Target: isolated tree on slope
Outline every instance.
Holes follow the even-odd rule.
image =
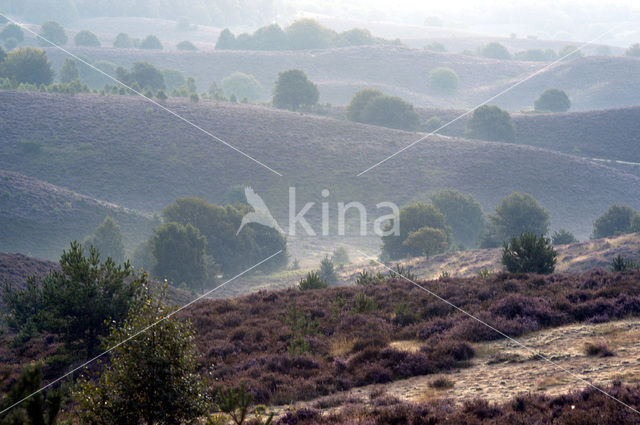
[[[511,142],[515,140],[516,131],[508,112],[500,109],[496,106],[483,105],[475,110],[471,118],[467,123],[466,136],[477,139],[492,141],[496,141]]]
[[[280,73],[274,89],[273,103],[276,107],[285,109],[296,110],[301,106],[311,106],[317,104],[319,97],[319,92],[317,86],[309,80],[304,72],[298,69],[291,69]]]
[[[100,47],[101,45],[97,36],[92,31],[84,30],[77,33],[74,38],[74,42],[76,46],[96,47]]]
[[[413,249],[421,251],[424,256],[428,258],[432,255],[440,253],[445,251],[448,245],[447,240],[448,239],[446,233],[440,229],[436,229],[431,227],[422,227],[416,231],[409,233],[408,237],[404,240],[403,245],[407,246]]]
[[[42,24],[41,28],[40,35],[47,40],[57,45],[62,45],[67,44],[68,38],[64,29],[58,22],[54,21],[47,21]],[[50,44],[44,40],[40,39],[40,43],[45,46],[49,46]]]
[[[593,238],[600,238],[614,236],[631,232],[631,226],[632,222],[638,213],[628,206],[620,204],[613,204],[599,217],[595,220],[593,228]]]
[[[120,264],[124,262],[124,245],[122,241],[122,235],[119,224],[114,219],[109,216],[107,216],[101,224],[97,227],[92,235],[86,238],[84,243],[87,248],[91,246],[99,250],[103,258],[111,258],[116,264]]]
[[[534,103],[534,107],[536,111],[565,112],[570,108],[571,104],[568,96],[564,91],[557,89],[546,89]]]

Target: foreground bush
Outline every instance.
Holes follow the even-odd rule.
[[[531,233],[524,233],[517,237],[513,237],[509,243],[505,242],[503,249],[501,262],[506,267],[509,272],[516,273],[531,273],[548,274],[553,272],[557,258],[557,252],[554,250],[550,240],[542,236],[538,237]]]

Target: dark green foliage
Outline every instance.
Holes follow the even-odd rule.
[[[137,276],[129,264],[117,265],[109,259],[101,263],[99,252],[92,248],[86,258],[80,243],[72,242],[68,251],[64,251],[59,261],[60,271],[53,271],[39,282],[34,278],[29,279],[24,290],[5,289],[2,300],[7,307],[7,322],[10,327],[21,332],[28,330],[47,331],[60,335],[71,350],[85,350],[87,358],[93,357],[100,337],[107,334],[109,321],[119,323],[138,296],[142,285],[147,281],[145,275]]]
[[[251,101],[257,100],[260,96],[262,91],[262,87],[258,81],[251,75],[239,72],[236,72],[224,78],[221,83],[222,88],[227,95],[235,94],[236,97],[241,99],[246,98]]]
[[[619,254],[615,257],[614,257],[611,263],[610,270],[613,272],[617,272],[631,270],[636,270],[640,269],[640,264],[632,259],[625,259]]]
[[[115,78],[128,86],[133,87],[135,82],[141,89],[162,90],[166,89],[163,73],[154,66],[146,62],[135,62],[130,72],[122,67],[118,67],[115,71]]]
[[[583,52],[573,45],[566,45],[558,52],[557,56],[563,60],[569,60],[576,59],[582,57],[583,57]]]
[[[630,233],[632,221],[638,214],[630,206],[619,204],[613,204],[599,217],[595,221],[593,227],[593,238],[600,238],[620,235],[623,234]]]
[[[318,272],[318,275],[320,279],[330,285],[336,284],[338,279],[337,275],[335,270],[333,261],[326,255],[320,263],[320,268]]]
[[[63,65],[61,69],[59,78],[61,83],[69,83],[75,80],[79,79],[79,73],[78,68],[74,59],[69,58],[65,58]]]
[[[235,235],[245,213],[249,212],[251,207],[241,204],[218,206],[197,198],[181,198],[163,210],[163,216],[166,222],[176,222],[184,225],[190,224],[199,229],[201,234],[207,238],[207,253],[219,265],[225,275],[232,275],[242,271],[280,250],[286,251],[286,240],[277,230],[257,224],[250,224],[244,227],[240,233]],[[283,253],[262,265],[258,269],[266,272],[281,269],[287,265],[287,256]]]
[[[377,305],[374,299],[367,296],[363,293],[361,293],[356,296],[355,301],[355,305],[353,309],[353,313],[371,313],[377,309]]]
[[[150,240],[152,252],[156,262],[153,272],[155,276],[168,279],[173,286],[178,286],[183,283],[192,290],[202,291],[208,276],[208,262],[205,255],[207,242],[206,237],[202,235],[198,229],[190,224],[183,225],[175,222],[168,222],[156,228]]]
[[[420,123],[420,117],[414,109],[413,105],[398,97],[384,95],[382,96],[375,96],[368,100],[363,109],[360,118],[363,123],[378,125],[391,128],[410,130],[416,130]]]
[[[499,59],[506,60],[511,58],[509,51],[501,44],[496,42],[492,42],[483,47],[480,51],[480,55],[487,58]]]
[[[319,97],[319,92],[317,86],[309,80],[304,72],[298,69],[291,69],[286,71],[280,72],[274,89],[273,102],[274,106],[284,109],[296,110],[303,106],[311,106],[317,104]]]
[[[20,424],[37,425],[55,425],[58,421],[58,416],[62,402],[62,394],[60,390],[54,390],[50,389],[34,395],[34,393],[42,388],[42,367],[39,365],[28,365],[23,370],[20,377],[9,389],[7,394],[0,399],[0,411],[18,402],[23,401],[21,404],[16,406],[2,417],[0,417],[0,425],[16,425]]]
[[[433,205],[421,203],[415,203],[406,206],[401,209],[399,219],[399,235],[388,235],[382,237],[383,246],[382,251],[383,256],[387,257],[392,260],[410,256],[418,256],[423,255],[423,250],[416,247],[411,247],[403,244],[409,234],[425,227],[443,230],[448,235],[450,231],[446,225],[445,216],[438,210]],[[394,223],[389,223],[386,228],[388,230],[392,229]]]
[[[235,37],[228,28],[225,28],[220,34],[216,44],[215,48],[221,50],[230,50],[235,48],[235,41],[236,41]]]
[[[495,209],[494,213],[489,215],[489,222],[487,232],[484,236],[481,245],[484,247],[494,247],[499,246],[502,242],[526,232],[532,233],[535,235],[543,235],[547,234],[550,224],[549,219],[549,212],[541,206],[538,203],[531,195],[514,192],[502,200]]]
[[[551,49],[544,50],[540,49],[529,49],[525,51],[518,52],[514,55],[514,59],[518,60],[527,61],[552,61],[556,59],[556,53]]]
[[[504,242],[501,261],[508,271],[514,273],[529,273],[548,274],[554,271],[558,253],[554,250],[550,240],[542,235],[538,238],[534,233],[526,232],[517,237],[513,237],[509,243]]]
[[[305,278],[301,279],[298,285],[299,290],[303,290],[320,289],[328,287],[328,283],[326,281],[322,280],[318,273],[318,272],[313,271],[306,274]]]
[[[0,32],[0,40],[4,40],[15,39],[19,43],[24,41],[24,33],[21,27],[13,23],[7,23]]]
[[[535,110],[538,111],[565,112],[571,107],[571,103],[568,97],[564,91],[557,89],[547,89],[541,94],[539,98],[535,100],[534,105]]]
[[[448,245],[448,239],[447,235],[443,230],[425,226],[413,232],[410,232],[406,239],[403,241],[403,245],[416,250],[420,250],[425,257],[429,257],[436,254],[444,252]]]
[[[454,240],[468,247],[474,247],[478,245],[478,238],[484,227],[485,223],[484,216],[480,204],[473,199],[470,195],[466,197],[461,193],[453,190],[443,190],[431,197],[433,205],[445,216],[447,226],[451,227]]]
[[[220,390],[217,397],[217,405],[221,412],[228,414],[236,425],[242,425],[245,421],[249,412],[250,407],[253,402],[253,397],[246,389],[244,384],[237,388],[231,387]],[[268,417],[266,424],[271,424],[273,413]]]
[[[578,241],[574,235],[570,232],[564,229],[559,230],[554,232],[551,238],[554,245],[564,245],[574,243]]]
[[[119,33],[116,37],[113,43],[113,47],[116,48],[132,48],[134,47],[134,43],[133,39],[131,39],[129,35],[125,33]]]
[[[47,21],[42,24],[41,29],[39,35],[54,44],[59,45],[64,45],[68,42],[68,38],[64,29],[58,22],[54,21]],[[44,40],[40,40],[42,45],[49,46],[50,44]]]
[[[483,105],[475,110],[471,118],[467,123],[467,127],[465,135],[472,138],[493,141],[511,142],[515,140],[516,131],[508,112],[500,109],[496,106]]]
[[[80,423],[97,425],[118,424],[161,424],[172,425],[182,423],[191,423],[206,412],[210,405],[204,384],[197,372],[195,337],[189,322],[171,315],[172,310],[164,303],[164,296],[147,296],[132,307],[121,327],[112,327],[109,337],[104,342],[105,349],[116,346],[110,353],[110,362],[106,364],[97,382],[87,379],[81,381],[74,395],[79,407],[76,412]],[[124,344],[116,345],[126,340]]]
[[[635,43],[630,46],[625,52],[626,56],[633,57],[640,57],[640,43]]]
[[[458,76],[453,69],[444,67],[440,67],[432,70],[429,74],[429,86],[432,90],[437,91],[443,93],[451,93],[457,90],[459,81]]]
[[[364,109],[367,104],[372,98],[380,96],[384,96],[384,93],[380,90],[368,88],[364,88],[358,90],[351,99],[349,104],[346,109],[346,113],[347,119],[357,122],[364,122],[362,115]]]
[[[157,50],[162,50],[163,46],[159,39],[154,35],[149,35],[146,37],[140,42],[139,47],[140,49]]]
[[[48,60],[45,51],[41,49],[32,47],[25,47],[16,49],[9,52],[5,60],[0,65],[0,77],[13,79],[19,83],[28,83],[38,85],[42,84],[47,85],[53,81],[54,72],[51,64]]]
[[[284,50],[289,48],[289,40],[287,36],[280,26],[276,24],[272,24],[267,26],[260,28],[254,32],[253,36],[251,37],[249,45],[240,46],[240,48],[263,50]]]
[[[92,246],[98,250],[103,258],[111,258],[116,264],[120,264],[124,262],[124,245],[122,241],[122,235],[119,224],[112,218],[107,216],[101,224],[96,229],[93,234],[85,239],[84,244],[88,251],[90,246]]]
[[[313,19],[299,19],[287,27],[285,31],[289,41],[291,49],[295,50],[306,49],[323,49],[331,46],[333,37],[335,36],[335,32],[322,26]]]
[[[77,33],[74,38],[74,42],[76,46],[95,47],[100,47],[101,44],[97,36],[92,31],[84,30]]]
[[[176,47],[178,50],[185,51],[194,51],[198,50],[196,46],[191,42],[187,40],[177,43]]]

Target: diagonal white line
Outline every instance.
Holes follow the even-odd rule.
[[[613,400],[628,408],[634,412],[640,414],[640,411],[591,383],[590,382],[536,351],[492,326],[481,319],[475,316],[421,285],[410,279],[400,274],[396,271],[382,263],[376,259],[361,251],[356,249],[360,254],[382,266],[422,290],[433,296],[439,300],[447,304],[472,319],[478,322],[521,347],[560,370],[568,374],[577,380],[582,382]]]
[[[120,346],[133,339],[152,328],[198,301],[209,295],[227,284],[264,263],[281,253],[284,250],[280,250],[266,258],[214,288],[204,293],[198,297],[170,313],[127,338],[112,346],[105,351],[56,379],[34,392],[11,405],[0,412],[1,415],[41,392],[50,387],[109,353]]]
[[[0,16],[15,24],[56,48],[100,73],[116,83],[122,86],[143,98],[149,102],[193,127],[220,143],[226,146],[279,176],[283,176],[281,173],[239,149],[184,117],[174,111],[155,101],[103,71],[62,47],[56,44],[30,29],[21,23],[1,13]]]
[[[592,44],[606,35],[614,31],[627,23],[622,23],[583,44],[575,50],[559,58],[534,72],[523,79],[520,80],[493,96],[446,123],[424,136],[404,147],[387,157],[371,166],[358,174],[356,175],[359,177],[389,160],[408,149],[421,142],[464,117],[472,113],[477,109],[485,105],[522,84],[538,75],[558,63],[575,53],[582,50],[586,47]]]

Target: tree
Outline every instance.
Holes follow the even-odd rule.
[[[446,234],[443,230],[430,227],[422,227],[414,232],[410,232],[407,238],[403,242],[404,245],[412,249],[421,251],[424,256],[428,258],[432,255],[440,253],[445,251],[447,247],[447,241],[448,239]]]
[[[353,28],[355,29],[348,30],[336,35],[333,40],[332,44],[339,47],[352,46],[361,46],[377,44],[377,41],[375,37],[373,37],[369,30],[360,28]]]
[[[58,22],[54,21],[46,21],[41,25],[40,36],[53,43],[57,45],[64,45],[68,42],[68,38],[64,29]],[[40,40],[41,44],[47,46],[50,44],[46,41]]]
[[[515,140],[516,131],[508,112],[500,109],[496,106],[483,105],[475,110],[471,118],[467,123],[466,136],[477,139],[492,141],[496,141],[511,142]]]
[[[167,68],[162,70],[162,73],[167,90],[171,91],[180,87],[187,83],[184,75],[181,71],[174,69]]]
[[[109,216],[107,216],[101,224],[95,229],[94,233],[85,239],[84,245],[88,248],[92,246],[98,250],[103,258],[110,258],[117,264],[123,263],[125,254],[124,249],[124,245],[122,241],[122,235],[119,224],[114,219]]]
[[[119,33],[116,37],[113,43],[113,47],[116,48],[133,48],[134,46],[134,42],[127,33]]]
[[[19,424],[40,425],[56,425],[62,402],[62,394],[60,390],[55,390],[51,389],[35,394],[42,389],[42,367],[38,364],[26,365],[17,381],[9,389],[7,393],[0,401],[0,410],[3,410],[17,403],[24,402],[16,406],[2,418],[0,418],[0,424],[7,425]]]
[[[74,38],[74,42],[76,46],[95,47],[100,47],[101,44],[97,36],[93,32],[86,30],[82,30],[76,34]]]
[[[80,78],[79,75],[79,71],[75,60],[70,58],[65,58],[60,73],[60,82],[65,83],[69,83]]]
[[[553,248],[549,239],[542,235],[538,238],[534,233],[526,232],[517,237],[512,237],[510,243],[504,242],[501,261],[508,271],[514,273],[529,273],[548,274],[553,273],[557,259],[557,253]]]
[[[176,47],[178,50],[185,51],[194,51],[198,50],[196,46],[191,42],[187,40],[177,43]]]
[[[543,235],[547,234],[549,227],[549,212],[541,206],[531,195],[515,192],[502,199],[500,203],[496,206],[494,214],[489,214],[489,220],[490,224],[489,229],[492,234],[487,238],[495,243],[499,243],[513,237],[526,233],[531,233],[535,235]],[[482,247],[492,247],[485,242]]]
[[[330,285],[337,283],[338,278],[335,270],[333,261],[326,255],[320,263],[320,268],[318,274],[319,278],[325,282]]]
[[[157,262],[153,271],[156,276],[166,278],[174,286],[184,283],[192,290],[202,291],[207,277],[207,260],[205,256],[207,242],[206,237],[202,236],[199,230],[190,224],[184,226],[173,221],[162,225],[155,229],[151,239],[151,250]]]
[[[384,96],[384,93],[380,90],[368,88],[364,88],[358,90],[351,99],[349,104],[346,109],[346,113],[347,119],[357,122],[363,122],[362,113],[367,103],[374,97],[380,96]]]
[[[162,72],[154,66],[146,62],[134,62],[131,72],[122,67],[118,67],[115,73],[118,80],[131,87],[135,82],[141,89],[160,90],[164,90],[166,87],[163,72]]]
[[[284,50],[289,48],[289,38],[278,24],[270,24],[255,31],[252,37],[253,45],[254,48],[260,50]]]
[[[197,372],[195,336],[189,322],[172,315],[172,310],[165,304],[164,297],[154,297],[147,295],[142,301],[132,306],[122,326],[113,326],[104,343],[104,349],[115,347],[110,354],[112,359],[105,365],[97,383],[85,377],[73,395],[79,406],[77,412],[80,423],[99,425],[124,424],[162,424],[171,425],[183,423],[192,423],[207,412],[210,403],[206,396],[207,392],[203,382]]]
[[[447,234],[447,241],[449,238],[450,230],[446,225],[446,220],[444,215],[432,205],[423,203],[413,203],[402,208],[398,219],[399,231],[398,235],[393,234],[387,235],[382,237],[383,246],[382,251],[383,256],[393,260],[409,256],[418,256],[423,255],[422,249],[411,246],[404,245],[403,242],[408,238],[409,234],[418,230],[424,227],[428,227],[441,230]],[[393,229],[394,223],[392,222],[387,225],[386,230]]]
[[[477,246],[479,236],[484,227],[485,221],[481,206],[470,195],[466,197],[459,192],[452,190],[444,190],[432,196],[432,203],[445,217],[447,226],[451,228],[454,239],[469,247],[473,247]]]
[[[24,35],[23,31],[21,27],[13,23],[7,23],[0,32],[0,39],[3,40],[15,39],[19,43],[24,41]]]
[[[505,60],[511,59],[511,56],[508,50],[501,44],[496,42],[492,42],[483,47],[480,52],[481,56],[488,58],[498,59]]]
[[[569,60],[576,59],[582,57],[583,57],[583,52],[573,45],[566,45],[559,51],[557,56],[563,60]]]
[[[28,83],[38,85],[42,84],[47,85],[53,81],[54,72],[51,64],[48,60],[46,54],[42,49],[30,47],[16,49],[9,52],[5,60],[0,65],[0,77],[14,79],[19,83]]]
[[[444,93],[450,93],[455,92],[458,86],[459,81],[458,76],[455,71],[450,68],[444,67],[439,67],[432,70],[429,74],[429,85],[432,90]]]
[[[163,210],[163,215],[165,222],[177,222],[183,225],[190,224],[199,229],[202,234],[207,238],[207,254],[213,258],[225,275],[232,275],[240,272],[280,250],[286,251],[286,240],[282,234],[274,229],[256,223],[245,225],[240,233],[236,234],[244,215],[252,210],[247,204],[238,204],[221,206],[207,203],[204,199],[192,198],[180,198]],[[279,255],[257,268],[262,271],[274,271],[286,266],[287,262],[287,255]]]
[[[59,262],[60,270],[52,271],[39,282],[30,277],[24,290],[15,290],[7,287],[2,299],[7,308],[8,324],[11,328],[22,332],[30,327],[40,331],[47,331],[61,336],[71,350],[85,350],[87,359],[94,356],[100,337],[106,335],[108,330],[108,322],[120,323],[130,306],[139,296],[141,287],[146,284],[146,275],[137,276],[128,262],[123,265],[116,265],[110,258],[101,263],[99,252],[94,248],[90,248],[88,257],[84,255],[84,251],[79,243],[72,242],[68,251],[63,251]]]
[[[298,69],[291,69],[286,71],[280,72],[274,89],[273,102],[274,106],[283,109],[296,110],[301,106],[311,106],[317,104],[319,97],[319,92],[317,86],[309,80],[304,72]]]
[[[321,49],[330,47],[336,35],[335,32],[322,26],[316,21],[312,19],[298,19],[286,28],[285,32],[288,37],[289,45],[292,50],[313,49]]]
[[[593,227],[593,238],[599,238],[608,237],[628,233],[631,231],[631,225],[633,218],[639,214],[627,205],[617,204],[613,204],[599,217],[595,221]]]
[[[626,56],[633,57],[640,57],[640,43],[635,43],[630,46],[625,52]]]
[[[154,35],[148,35],[147,37],[143,39],[140,43],[139,48],[143,49],[158,50],[162,50],[163,46],[159,39]]]
[[[416,130],[420,123],[420,118],[412,105],[399,97],[383,95],[385,96],[374,96],[367,102],[361,114],[361,122],[371,124],[392,128],[408,130]]]
[[[552,241],[553,245],[564,245],[574,243],[578,241],[574,235],[570,232],[564,229],[560,229],[559,231],[555,231],[552,236]]]
[[[258,100],[262,91],[262,87],[258,81],[251,75],[239,72],[236,72],[224,78],[221,83],[224,92],[228,95],[235,94],[237,98],[241,99],[246,98],[250,101]]]
[[[226,27],[220,34],[216,43],[215,48],[219,50],[231,50],[236,48],[236,39],[232,32]]]
[[[564,91],[557,89],[546,89],[534,103],[534,107],[536,111],[566,112],[570,107],[571,103],[567,95]]]

